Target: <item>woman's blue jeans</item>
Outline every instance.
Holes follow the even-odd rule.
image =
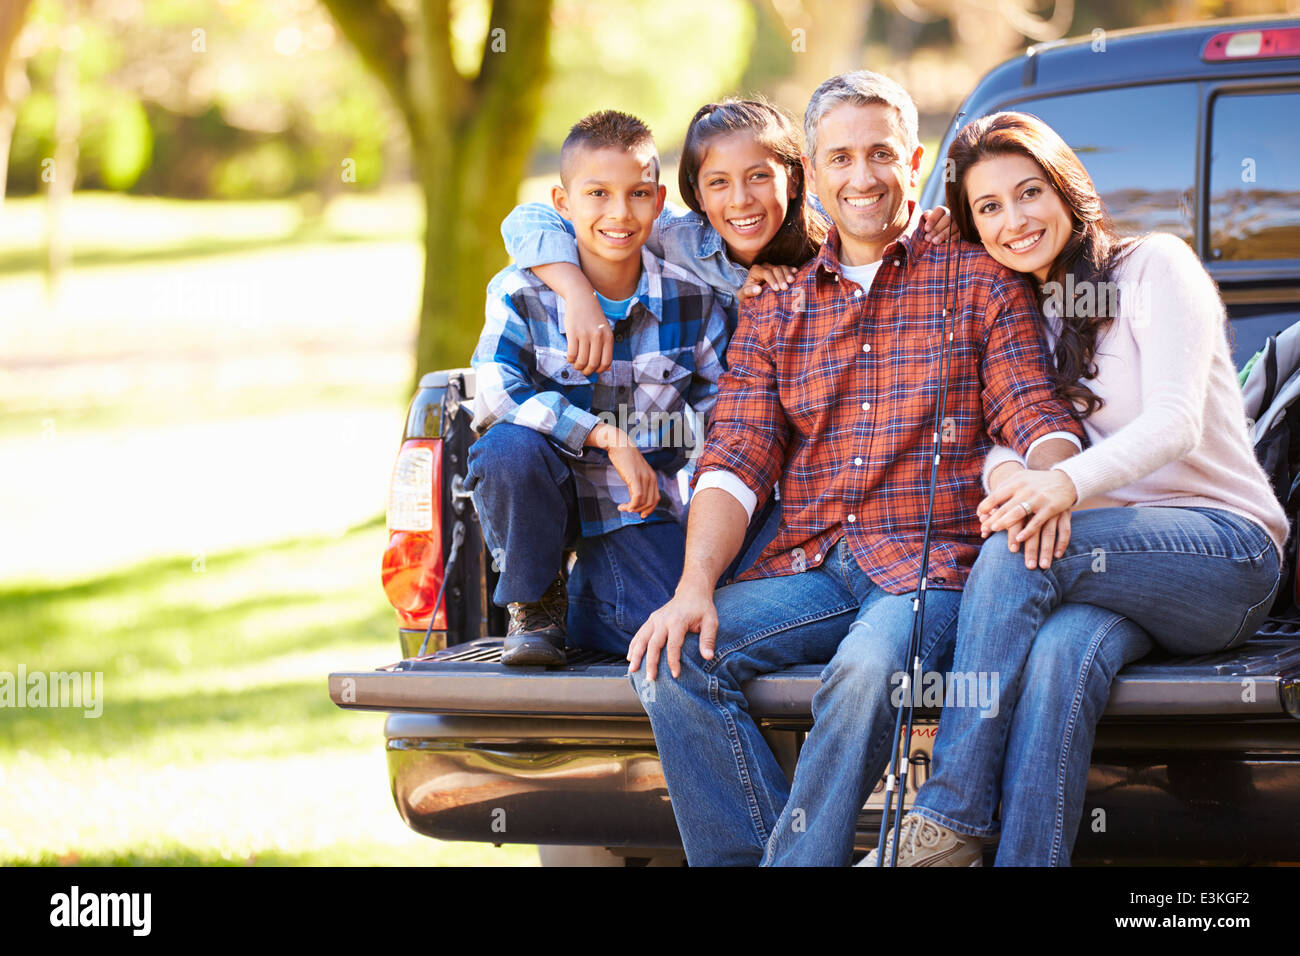
[[[1006,798],[1004,829],[1017,828],[997,862],[1066,862],[1081,811],[1092,739],[1115,671],[1145,650],[1139,628],[1169,653],[1200,654],[1232,648],[1250,638],[1265,618],[1279,583],[1278,555],[1268,535],[1255,523],[1224,510],[1204,508],[1128,507],[1076,512],[1066,553],[1047,569],[1026,569],[1022,553],[1008,551],[1005,531],[991,537],[983,547],[967,583],[959,613],[954,673],[997,673],[1000,694],[996,711],[962,707],[944,709],[933,755],[933,773],[918,793],[912,810],[956,832],[984,837],[997,833],[995,816],[1000,800]],[[1045,627],[1065,604],[1094,606],[1088,611],[1078,607]],[[1033,834],[1054,832],[1044,846]],[[1106,611],[1129,621],[1105,618]],[[1013,783],[1004,795],[1003,780]]]

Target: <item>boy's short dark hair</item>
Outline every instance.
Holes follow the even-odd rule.
[[[567,186],[570,180],[573,158],[579,149],[620,148],[631,151],[648,147],[653,163],[654,181],[659,182],[659,163],[656,149],[651,131],[645,123],[629,114],[613,110],[605,110],[590,114],[578,121],[570,130],[561,148],[561,180]]]

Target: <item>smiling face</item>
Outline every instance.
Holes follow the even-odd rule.
[[[1040,282],[1045,281],[1052,265],[1071,237],[1073,225],[1069,209],[1036,162],[1023,154],[1009,153],[988,157],[971,166],[966,174],[965,185],[973,221],[985,248],[996,261],[1017,272],[1034,275]]]
[[[751,134],[738,132],[714,137],[707,143],[699,168],[694,194],[710,223],[723,239],[733,260],[746,266],[751,265],[780,229],[796,189],[783,164]]]
[[[573,224],[580,253],[611,263],[624,263],[639,256],[640,250],[647,240],[664,202],[665,190],[657,181],[658,165],[652,149],[639,150],[616,147],[582,148],[573,152],[565,186],[553,188],[552,197],[556,210]]]
[[[918,183],[922,147],[909,148],[897,111],[891,106],[875,102],[862,105],[844,102],[828,111],[817,123],[816,155],[804,159],[810,190],[816,194],[840,233],[842,261],[850,265],[865,264],[879,259],[884,247],[901,235],[908,223],[907,191]]]

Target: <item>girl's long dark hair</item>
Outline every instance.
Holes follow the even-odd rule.
[[[945,174],[947,203],[964,240],[980,243],[966,188],[966,174],[980,160],[1003,155],[1022,155],[1036,163],[1069,210],[1073,227],[1070,238],[1051,265],[1045,285],[1054,283],[1060,298],[1061,333],[1054,349],[1056,394],[1087,417],[1103,404],[1083,381],[1097,377],[1095,358],[1098,338],[1115,318],[1113,309],[1102,307],[1117,301],[1115,296],[1102,294],[1115,267],[1131,247],[1133,242],[1118,235],[1092,180],[1076,155],[1053,129],[1036,116],[1018,112],[1002,112],[973,121],[959,132],[949,149]],[[1095,298],[1092,308],[1077,308],[1063,296],[1072,289],[1076,298],[1086,290]],[[1043,286],[1035,286],[1040,309],[1047,294]]]
[[[711,141],[718,136],[741,132],[749,133],[783,165],[796,194],[789,201],[784,219],[776,234],[753,261],[799,268],[815,256],[825,239],[827,224],[805,201],[805,180],[801,161],[802,137],[797,125],[779,109],[763,101],[728,98],[720,102],[707,104],[699,109],[689,124],[678,170],[679,192],[684,202],[699,215],[707,217],[696,195],[699,170]]]

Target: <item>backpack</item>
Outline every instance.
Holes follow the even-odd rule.
[[[1300,514],[1300,322],[1269,337],[1264,346],[1247,364],[1240,374],[1244,403],[1255,454],[1269,480],[1274,493],[1293,525]],[[1287,542],[1283,555],[1282,580],[1291,584],[1281,587],[1270,613],[1273,617],[1300,617],[1300,581],[1297,576],[1298,552],[1298,532]]]

